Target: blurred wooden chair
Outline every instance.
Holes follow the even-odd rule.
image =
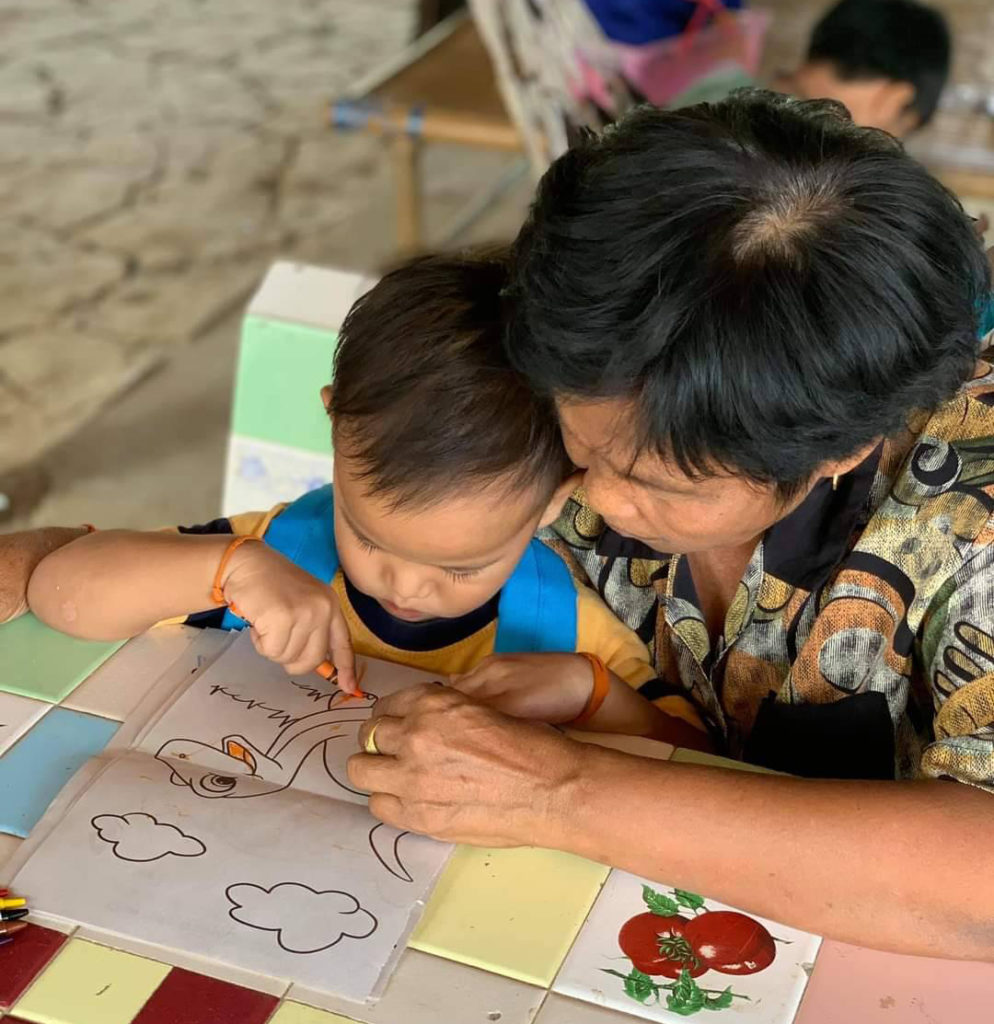
[[[519,133],[509,117],[500,96],[489,57],[471,17],[463,11],[449,17],[419,38],[389,67],[357,85],[351,93],[332,104],[332,121],[334,128],[357,130],[384,136],[388,141],[394,158],[398,244],[402,251],[413,251],[421,247],[423,237],[420,158],[424,146],[435,141],[514,152],[522,151]]]

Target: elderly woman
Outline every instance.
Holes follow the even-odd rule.
[[[977,359],[975,304],[989,285],[984,255],[959,204],[886,134],[855,127],[833,106],[748,93],[716,105],[669,112],[646,110],[564,155],[548,170],[516,247],[508,342],[512,359],[535,388],[555,396],[565,443],[583,481],[549,541],[653,648],[658,674],[645,695],[679,692],[694,699],[721,750],[789,775],[763,775],[643,759],[575,742],[551,727],[507,718],[492,705],[499,690],[555,691],[555,663],[491,661],[454,688],[419,687],[383,701],[363,737],[381,756],[357,754],[350,767],[353,782],[373,792],[373,813],[398,826],[468,843],[556,847],[698,891],[815,932],[882,948],[951,957],[994,958],[994,600],[994,370]]]

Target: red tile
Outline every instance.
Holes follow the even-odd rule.
[[[13,1005],[30,984],[50,961],[67,938],[65,934],[30,923],[27,928],[18,932],[11,941],[0,947],[0,1011]]]
[[[174,967],[131,1024],[262,1024],[269,1019],[279,1001],[277,997],[257,992],[243,987]]]

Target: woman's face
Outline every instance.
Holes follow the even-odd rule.
[[[800,504],[806,495],[806,489],[785,505],[771,486],[761,486],[737,476],[723,475],[694,480],[656,455],[641,453],[632,461],[634,444],[629,403],[622,400],[585,401],[561,400],[557,403],[564,442],[573,462],[583,471],[583,485],[588,501],[614,531],[640,541],[660,552],[686,554],[749,544]]]

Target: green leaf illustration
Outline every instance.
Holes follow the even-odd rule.
[[[674,889],[673,892],[678,903],[684,907],[695,911],[703,907],[705,902],[703,897],[697,894],[680,889]]]
[[[704,1004],[705,1008],[711,1010],[718,1010],[726,1008],[732,1005],[733,995],[730,985],[717,996],[706,996]]]
[[[682,969],[666,1000],[667,1009],[682,1016],[689,1016],[701,1010],[705,1005],[706,997],[687,970]]]
[[[652,995],[656,994],[656,986],[650,977],[636,968],[633,968],[629,975],[624,978],[624,988],[626,995],[643,1004],[647,1002]]]
[[[669,916],[677,914],[679,910],[678,904],[672,899],[662,894],[657,892],[647,885],[643,885],[642,890],[643,899],[648,909],[653,913],[662,916]]]

